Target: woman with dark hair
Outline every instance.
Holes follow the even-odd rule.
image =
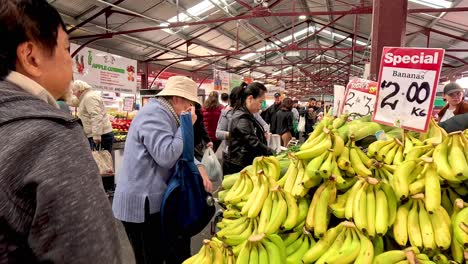
[[[254,116],[261,110],[262,103],[265,99],[266,88],[262,83],[255,82],[240,88],[237,92],[237,101],[235,105],[230,127],[229,132],[230,137],[228,143],[228,153],[224,158],[223,169],[225,174],[229,174],[236,173],[252,163],[255,157],[263,155],[272,155],[273,151],[268,147],[264,129]]]
[[[216,138],[216,130],[219,118],[224,107],[220,104],[218,99],[219,95],[217,91],[212,91],[209,95],[207,99],[204,104],[204,106],[202,109],[203,118],[204,122],[203,123],[210,139],[213,144],[213,150],[216,151],[221,142],[221,141]]]
[[[282,146],[286,147],[289,142],[294,134],[293,121],[294,117],[292,111],[293,102],[291,98],[285,98],[282,102],[280,109],[275,116],[275,120],[272,120],[272,125],[270,130],[275,134],[281,135]]]
[[[193,126],[194,130],[194,154],[195,158],[199,161],[201,161],[203,157],[205,148],[208,147],[213,147],[213,144],[210,139],[205,127],[204,123],[204,119],[202,111],[202,106],[196,102],[195,107],[195,112],[197,116],[197,119]]]

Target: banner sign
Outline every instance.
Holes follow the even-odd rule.
[[[346,88],[344,86],[338,85],[334,85],[334,92],[333,103],[334,101],[333,108],[333,116],[338,116],[342,113],[340,111],[343,105],[343,101],[344,102]]]
[[[94,49],[84,47],[73,59],[73,74],[74,80],[81,80],[86,82],[92,86],[96,90],[121,93],[130,93],[135,94],[137,90],[137,61]],[[72,43],[71,46],[71,52],[75,51],[79,46]]]
[[[214,72],[214,90],[218,91],[222,91],[225,92],[229,91],[230,79],[229,72],[218,70],[215,69]]]
[[[444,49],[384,47],[381,62],[376,103],[373,117],[373,121],[388,125],[399,126],[405,129],[423,132],[427,131],[433,107],[433,104],[437,89],[442,64],[444,56]]]
[[[346,112],[350,114],[351,118],[355,118],[372,114],[374,110],[374,106],[376,99],[377,82],[359,78],[351,79],[347,85],[346,92],[343,103],[341,107],[341,114]]]
[[[229,91],[233,90],[232,89],[241,85],[243,81],[243,76],[236,74],[231,73],[230,76],[230,87]]]

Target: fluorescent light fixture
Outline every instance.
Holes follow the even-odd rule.
[[[282,70],[273,73],[272,75],[275,76],[281,74],[282,72],[286,72],[292,69],[294,67],[290,66],[286,68],[281,71]]]
[[[245,60],[253,57],[257,54],[255,53],[249,53],[239,58],[242,60]]]
[[[305,15],[301,15],[300,17],[299,15],[299,19],[304,20],[307,18]]]
[[[287,57],[296,57],[300,56],[300,52],[298,51],[287,51],[285,55]]]
[[[408,0],[411,2],[422,5],[435,8],[448,8],[452,6],[452,2],[444,0]]]

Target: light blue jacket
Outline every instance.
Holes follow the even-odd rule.
[[[166,190],[168,181],[174,172],[174,166],[181,156],[183,149],[183,141],[180,127],[178,127],[170,112],[166,109],[157,101],[151,99],[136,116],[133,121],[127,136],[124,153],[123,164],[117,176],[117,185],[113,202],[113,211],[116,218],[123,221],[137,223],[142,223],[145,219],[145,203],[146,197],[149,201],[149,211],[151,215],[160,211],[161,201]]]

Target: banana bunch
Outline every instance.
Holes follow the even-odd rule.
[[[399,165],[394,172],[391,184],[398,200],[404,201],[409,197],[410,193],[410,185],[416,181],[424,178],[423,173],[425,174],[428,169],[424,170],[426,162],[422,160],[418,159],[419,160],[408,160]],[[413,185],[412,187],[413,193],[416,187],[416,186]],[[433,170],[432,166],[430,170]],[[432,177],[432,171],[431,174]]]
[[[271,190],[263,205],[260,215],[258,225],[258,233],[272,234],[277,233],[280,229],[287,230],[293,229],[300,221],[300,216],[299,207],[295,198],[288,192],[282,191],[280,187],[278,186]]]
[[[344,171],[347,176],[352,177],[356,175],[362,177],[371,177],[372,175],[371,167],[373,162],[360,148],[355,145],[354,137],[350,137],[352,138],[342,152],[342,154],[338,156],[337,164],[340,169]]]
[[[446,181],[450,183],[459,183],[463,181],[468,180],[468,139],[460,132],[453,132],[448,135],[442,142],[442,143],[436,146],[434,150],[433,156],[437,169],[437,173]]]
[[[452,257],[456,262],[461,263],[468,261],[468,204],[461,199],[457,199],[454,204],[454,212],[451,218],[452,222],[453,234],[451,249]]]
[[[398,208],[395,222],[393,228],[393,233],[395,241],[402,246],[406,246],[409,239],[411,246],[429,251],[437,249],[446,250],[451,246],[450,217],[444,208],[440,206],[431,215],[427,210],[421,193],[420,195],[416,195],[414,199],[410,199],[407,203],[403,204]]]
[[[248,196],[246,203],[242,206],[241,215],[246,216],[250,218],[255,218],[258,216],[264,205],[264,203],[268,196],[270,189],[270,180],[274,185],[274,181],[272,179],[265,175],[264,171],[260,170],[257,174],[257,176],[253,178],[253,182],[254,186],[252,192]]]
[[[328,263],[344,263],[342,264],[351,263],[372,263],[374,252],[374,248],[371,240],[368,238],[355,227],[353,223],[349,222],[342,222],[337,226],[328,230],[321,239],[310,248],[304,255],[302,259],[303,263],[315,263],[319,264]]]
[[[237,258],[236,264],[263,263],[278,264],[282,264],[286,263],[286,248],[283,241],[279,235],[275,234],[267,235],[263,234],[251,235],[246,242],[244,242]]]
[[[237,180],[240,175],[240,171],[239,173],[237,173],[229,175],[225,175],[223,179],[222,184],[223,190],[227,191],[227,190],[231,189]]]
[[[324,152],[329,149],[333,149],[336,156],[340,155],[344,148],[344,142],[342,138],[338,135],[333,134],[329,129],[323,128],[321,133],[318,134],[315,138],[311,139],[315,131],[312,133],[308,140],[309,142],[306,141],[300,148],[300,151],[294,154],[298,159],[303,160],[307,160],[307,161],[319,156]]]
[[[339,117],[335,118],[332,123],[333,130],[334,129],[338,129],[344,125],[348,119],[349,115],[348,113],[344,113]]]
[[[401,264],[405,263],[409,264],[416,263],[436,263],[431,261],[429,257],[425,254],[421,253],[418,248],[412,247],[402,250],[392,250],[382,253],[378,255],[374,258],[373,264],[394,264],[401,263]]]
[[[240,245],[246,241],[251,235],[257,232],[258,228],[258,219],[252,219],[245,217],[240,217],[222,225],[217,225],[220,229],[215,236],[228,245],[233,247],[234,254],[237,255],[241,247],[235,247]]]
[[[321,238],[326,233],[329,223],[331,210],[329,209],[329,205],[334,204],[336,199],[337,191],[336,186],[334,181],[328,181],[320,185],[314,194],[307,215],[305,222],[305,226],[307,230],[314,231],[315,238]]]
[[[390,185],[384,182],[379,182],[376,178],[367,177],[367,178],[358,180],[356,184],[348,191],[348,196],[344,204],[344,216],[349,220],[353,220],[357,228],[372,238],[377,235],[382,236],[386,234],[388,230],[393,224],[395,220],[397,211],[397,202],[396,197]],[[340,216],[342,216],[342,207],[340,207]]]
[[[301,263],[304,255],[309,249],[309,248],[315,244],[315,241],[310,233],[303,228],[291,233],[282,234],[280,235],[284,242],[286,249],[286,257],[287,255],[286,262],[288,264],[294,264]]]
[[[276,157],[272,156],[266,157],[262,156],[255,158],[252,165],[253,167],[252,169],[254,172],[263,171],[266,176],[270,177],[276,181],[280,179],[281,168],[279,160]]]
[[[232,251],[226,245],[220,241],[218,241],[214,238],[213,240],[209,240],[205,239],[202,247],[198,253],[187,259],[182,264],[196,264],[200,263],[207,264],[235,264],[236,260],[234,255]]]
[[[428,130],[426,133],[421,133],[419,138],[424,144],[429,145],[435,144],[435,145],[439,144],[444,140],[447,135],[446,131],[437,124],[433,118],[431,118]]]
[[[374,178],[376,178],[387,183],[391,183],[393,180],[393,175],[397,167],[397,165],[389,165],[382,162],[380,162],[374,159],[372,159],[372,163],[371,170]]]
[[[303,184],[304,181],[307,180],[305,176],[305,170],[304,161],[291,157],[292,161],[289,166],[288,170],[285,175],[278,183],[279,185],[283,187],[283,190],[291,194],[296,197],[304,197],[307,193],[310,188],[306,188]]]
[[[234,205],[240,208],[246,203],[249,196],[252,192],[254,187],[254,183],[252,179],[253,177],[249,174],[248,170],[245,169],[241,171],[239,176],[236,181],[232,187],[225,195],[223,200],[225,204]]]
[[[404,146],[402,142],[397,138],[393,138],[388,140],[379,140],[374,142],[369,145],[368,150],[367,156],[389,165],[398,165],[402,163],[404,159]]]

